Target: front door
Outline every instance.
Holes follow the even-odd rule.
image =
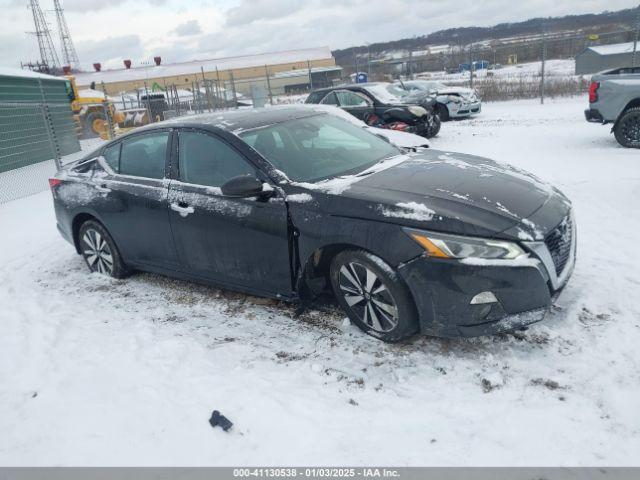
[[[101,219],[117,244],[121,254],[126,262],[173,268],[179,266],[169,224],[168,209],[168,182],[165,178],[169,150],[168,146],[171,132],[167,130],[151,132],[130,137],[108,147],[103,152],[103,156],[113,171],[113,175],[104,172],[93,176],[94,186],[103,198],[99,213]]]
[[[178,157],[172,164],[177,167],[169,191],[169,217],[182,268],[188,273],[207,278],[230,286],[270,295],[279,294],[287,296],[291,294],[292,284],[290,269],[287,211],[284,200],[279,197],[265,198],[235,198],[224,196],[219,188],[229,179],[242,175],[260,176],[255,167],[238,151],[216,135],[197,130],[184,130],[178,133]]]

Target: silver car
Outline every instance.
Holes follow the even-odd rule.
[[[452,118],[463,118],[478,114],[481,110],[481,101],[476,91],[473,89],[455,86],[448,86],[438,81],[418,80],[410,80],[397,84],[401,87],[408,91],[410,96],[428,94],[433,93],[437,94],[436,100],[437,102],[436,111],[442,121],[446,121]]]

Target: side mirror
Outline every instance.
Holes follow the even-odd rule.
[[[256,178],[248,175],[241,176],[237,176],[230,179],[221,186],[222,195],[233,197],[248,197],[261,196],[265,193],[263,190],[263,182]]]

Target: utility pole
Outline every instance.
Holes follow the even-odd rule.
[[[409,51],[408,64],[408,79],[411,80],[413,79],[413,65],[412,50]]]
[[[635,29],[635,33],[633,49],[632,63],[632,67],[634,67],[638,64],[636,62],[637,44],[639,39],[640,33],[640,4],[637,8],[636,16]]]
[[[541,69],[540,92],[540,103],[544,105],[545,75],[546,48],[546,37],[544,27],[543,28],[542,36],[541,59]]]
[[[368,57],[367,64],[367,71],[368,81],[371,81],[371,57],[370,44],[367,44]]]
[[[473,89],[473,53],[472,55],[473,44],[469,44],[469,81],[470,89]]]
[[[308,69],[308,73],[310,90],[311,92],[314,88],[313,85],[312,70],[310,60],[307,61]]]

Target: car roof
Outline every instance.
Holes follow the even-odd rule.
[[[260,108],[244,108],[236,110],[217,111],[174,118],[135,129],[134,133],[171,127],[211,127],[221,129],[236,134],[245,131],[285,122],[291,120],[326,114],[325,112],[311,110],[303,106],[291,105]]]

